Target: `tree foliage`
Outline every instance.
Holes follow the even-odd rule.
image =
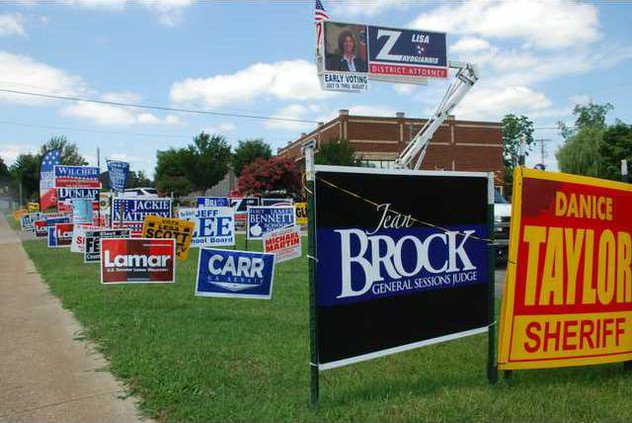
[[[621,172],[620,165],[622,160],[626,159],[629,165],[632,165],[632,125],[628,125],[621,121],[617,121],[614,125],[610,126],[604,131],[599,153],[602,159],[602,175],[609,179],[618,180],[621,176]]]
[[[165,192],[173,192],[177,197],[187,194],[192,190],[204,190],[213,186],[223,179],[227,171],[231,155],[230,147],[224,137],[220,135],[211,135],[203,132],[194,138],[193,143],[184,148],[176,149],[172,148],[168,150],[157,153],[157,164],[155,172],[155,182],[158,189]]]
[[[320,144],[314,159],[316,164],[350,166],[361,166],[362,157],[358,157],[354,148],[347,140],[341,139],[336,139],[329,142]]]
[[[0,159],[0,181],[4,180],[10,177],[9,169],[8,168],[1,156]]]
[[[527,117],[523,115],[519,116],[512,114],[506,114],[502,121],[502,146],[503,162],[505,170],[505,181],[509,183],[513,180],[513,170],[519,164],[520,140],[523,139],[526,145],[526,154],[527,156],[534,142],[533,134],[534,128],[533,122]]]
[[[271,191],[285,191],[290,194],[299,195],[301,190],[301,184],[300,175],[296,167],[295,160],[288,158],[275,156],[266,160],[261,158],[257,159],[243,168],[242,173],[238,181],[238,187],[240,192],[247,195],[256,194],[264,194]]]
[[[573,112],[575,122],[573,127],[569,127],[562,122],[558,122],[558,126],[565,141],[556,153],[559,169],[563,172],[605,178],[619,179],[617,175],[613,170],[613,163],[618,162],[624,157],[616,157],[623,152],[619,147],[618,139],[623,133],[621,128],[610,132],[606,120],[608,112],[614,109],[610,102],[602,105],[591,103],[575,106]],[[610,138],[607,146],[604,141],[604,136],[608,132]]]
[[[60,136],[55,136],[42,146],[38,155],[40,157],[50,150],[59,148],[62,152],[60,162],[64,165],[70,165],[83,166],[88,165],[87,161],[79,152],[78,148],[75,143],[70,143],[64,135]]]
[[[237,176],[240,176],[244,166],[253,162],[258,158],[269,159],[272,155],[271,147],[261,139],[253,139],[249,140],[239,141],[238,145],[233,154],[231,162],[234,171]]]
[[[39,168],[40,156],[31,154],[20,154],[10,168],[11,175],[22,185],[22,191],[23,199],[33,201],[37,200],[39,189]]]

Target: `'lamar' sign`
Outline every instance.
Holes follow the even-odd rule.
[[[73,229],[73,223],[63,223],[57,224],[48,227],[48,247],[51,248],[66,247],[70,247],[72,241]]]
[[[84,263],[99,263],[101,258],[100,256],[101,246],[101,239],[108,238],[130,238],[130,231],[126,229],[109,229],[107,230],[93,230],[85,231],[84,261]]]
[[[199,208],[184,208],[178,209],[176,213],[179,218],[192,222],[194,225],[193,235],[191,243],[192,246],[230,246],[235,245],[235,236],[234,213],[232,208],[226,207],[203,207]]]
[[[254,207],[248,207],[247,234],[247,239],[262,239],[263,234],[280,228],[295,225],[295,212],[293,206],[273,207],[275,206],[256,206]]]
[[[132,238],[128,239],[112,238],[103,238],[101,242],[101,284],[135,283],[170,283],[175,281],[175,239],[154,239]]]
[[[511,227],[510,263],[503,297],[499,338],[499,369],[545,368],[596,364],[632,360],[632,198],[632,185],[586,177],[519,168],[514,174],[514,184]]]
[[[266,299],[271,299],[274,270],[274,255],[255,252],[201,248],[199,256],[196,290],[195,296],[224,297]]]
[[[323,370],[442,341],[485,332],[489,323],[489,283],[493,269],[488,268],[489,248],[485,239],[489,233],[487,206],[494,200],[487,175],[482,173],[397,171],[375,170],[329,166],[316,166],[316,272],[315,281],[319,370]]]

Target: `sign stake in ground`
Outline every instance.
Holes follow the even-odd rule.
[[[308,229],[308,278],[309,282],[310,334],[310,402],[313,407],[318,406],[319,398],[319,379],[318,356],[318,339],[316,309],[316,290],[314,274],[315,274],[315,261],[316,254],[315,231],[314,198],[315,173],[314,170],[314,149],[316,144],[316,140],[310,140],[303,145],[303,150],[305,158],[306,185],[305,190],[307,191]]]

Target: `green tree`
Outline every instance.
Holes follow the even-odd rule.
[[[188,146],[182,154],[185,167],[185,175],[192,188],[196,190],[204,190],[212,187],[224,178],[227,172],[231,157],[231,152],[230,147],[224,136],[218,135],[211,135],[203,132],[194,138],[193,144]]]
[[[627,159],[629,164],[632,164],[632,125],[628,125],[623,122],[618,120],[615,124],[610,126],[604,131],[601,145],[599,151],[602,161],[602,176],[614,180],[619,180],[621,176],[620,171],[620,164],[622,159]]]
[[[19,185],[21,182],[22,190],[23,200],[28,201],[37,201],[39,190],[39,168],[40,158],[38,155],[28,154],[20,154],[10,168],[10,172]]]
[[[70,165],[83,166],[88,165],[87,161],[79,152],[76,144],[69,142],[66,137],[62,135],[63,136],[54,136],[46,143],[41,147],[38,156],[39,157],[43,156],[48,151],[59,148],[62,152],[60,162],[64,165]]]
[[[258,158],[269,159],[272,155],[271,147],[261,139],[253,139],[249,140],[239,141],[238,146],[233,153],[231,163],[236,175],[240,176],[244,166],[253,162]]]
[[[318,164],[332,165],[349,166],[361,166],[362,157],[357,157],[355,149],[347,140],[341,139],[337,139],[329,142],[320,144],[320,145],[315,156],[315,163]]]
[[[526,155],[528,155],[534,141],[533,135],[534,127],[533,122],[527,117],[523,115],[519,116],[512,114],[506,114],[502,120],[502,147],[503,161],[505,172],[505,182],[510,184],[513,180],[513,172],[515,168],[519,163],[520,144],[520,140],[523,139],[526,145]]]
[[[592,102],[584,105],[575,105],[573,112],[575,119],[574,127],[570,127],[562,122],[557,122],[562,136],[566,140],[556,153],[559,169],[564,172],[597,177],[608,177],[607,166],[601,154],[603,147],[603,137],[607,129],[606,118],[609,111],[613,110],[613,106],[609,103],[601,105]]]
[[[187,165],[184,161],[185,155],[185,149],[178,149],[170,148],[169,150],[163,151],[158,151],[157,156],[157,163],[155,171],[155,180],[156,188],[166,193],[173,192],[176,197],[188,194],[191,190],[191,185],[188,181],[185,173],[185,169]]]
[[[568,138],[556,153],[559,168],[561,172],[597,177],[602,177],[603,160],[600,155],[600,150],[602,142],[604,130],[601,128],[589,128],[580,129],[575,135]]]
[[[145,187],[153,187],[153,183],[146,175],[143,170],[135,171],[130,171],[128,176],[127,185],[128,188]]]
[[[10,177],[9,169],[2,158],[1,156],[0,159],[0,180],[3,180]]]

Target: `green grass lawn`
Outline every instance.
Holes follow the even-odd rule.
[[[632,372],[624,372],[621,364],[567,369],[515,372],[512,378],[490,387],[485,377],[486,355],[486,335],[475,336],[321,373],[321,404],[317,411],[309,407],[309,346],[307,267],[306,258],[277,265],[273,297],[271,301],[193,297],[198,250],[191,250],[187,262],[178,262],[177,283],[169,285],[100,286],[98,265],[83,264],[81,256],[66,249],[48,249],[44,241],[24,241],[24,246],[53,292],[87,329],[84,336],[94,340],[111,364],[111,371],[128,385],[132,393],[139,395],[143,412],[161,421],[258,420],[276,421],[367,420],[521,420],[632,421]]]

